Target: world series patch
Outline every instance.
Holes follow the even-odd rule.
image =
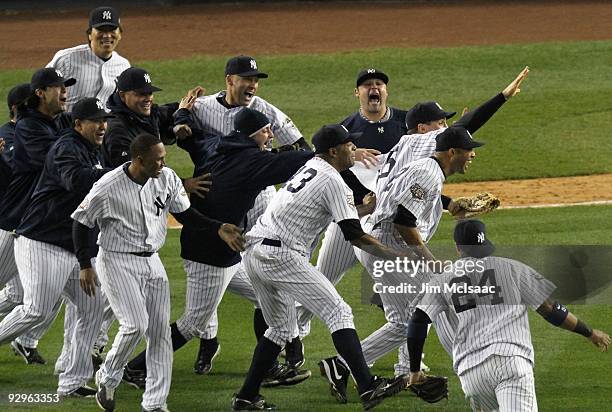
[[[426,191],[419,185],[415,183],[410,187],[410,191],[412,195],[415,199],[424,200]]]

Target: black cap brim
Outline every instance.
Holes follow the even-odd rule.
[[[448,120],[449,119],[455,116],[457,112],[444,112],[444,118]]]
[[[74,78],[69,78],[64,81],[64,86],[67,87],[73,86],[78,81]]]
[[[485,143],[472,140],[471,142],[464,147],[462,148],[468,150],[483,146]]]
[[[103,22],[102,23],[98,23],[91,26],[89,27],[99,29],[97,28],[107,26],[109,27],[113,27],[113,30],[118,28],[120,26],[118,25],[113,23]]]
[[[151,94],[158,91],[162,91],[163,90],[151,84],[149,84],[139,89],[132,90],[138,93],[145,94]]]
[[[478,258],[483,258],[491,255],[495,252],[495,247],[492,242],[487,239],[483,244],[475,245],[459,245],[459,249],[465,254],[471,257]]]
[[[264,78],[268,78],[268,74],[255,70],[253,71],[244,72],[240,73],[237,73],[235,74],[241,77],[253,77]]]
[[[361,76],[357,79],[356,86],[358,87],[364,82],[367,80],[372,79],[378,79],[382,80],[385,84],[388,84],[389,80],[388,76],[385,74],[381,72],[376,72],[378,73],[367,73]]]

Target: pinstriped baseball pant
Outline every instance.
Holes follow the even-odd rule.
[[[87,296],[81,288],[79,281],[79,267],[75,255],[57,246],[20,236],[15,242],[16,263],[20,273],[24,291],[24,305],[17,306],[0,324],[0,342],[4,343],[54,314],[54,309],[61,304],[61,295],[74,303],[78,309],[78,317],[76,327],[72,338],[74,342],[72,348],[71,359],[65,371],[60,374],[57,392],[62,396],[86,384],[93,374],[93,368],[89,354],[101,323],[103,306],[105,299],[104,294],[99,289],[94,297]]]
[[[520,356],[504,356],[492,355],[480,364],[463,372],[459,377],[466,397],[469,401],[474,411],[495,412],[538,412],[532,364],[530,361]]]
[[[187,340],[199,335],[199,331],[205,330],[216,311],[219,304],[230,281],[241,265],[239,263],[229,267],[219,267],[196,262],[184,259],[184,268],[187,275],[187,281],[185,311],[176,322],[177,327],[183,337]]]
[[[257,308],[259,308],[259,304],[250,280],[243,267],[242,263],[240,263],[239,269],[232,278],[227,286],[227,291],[247,299]],[[218,328],[217,310],[215,309],[214,313],[209,321],[207,326],[203,331],[199,331],[198,334],[202,339],[211,339],[217,336]]]
[[[20,279],[15,261],[14,242],[15,236],[6,231],[0,229],[0,285],[6,285],[0,292],[0,315],[6,315],[23,302],[23,288]],[[27,348],[37,348],[39,340],[53,323],[59,312],[61,305],[54,308],[54,313],[38,325],[34,327],[15,339],[18,343]]]
[[[147,374],[145,391],[143,395],[142,408],[149,410],[164,407],[170,389],[173,357],[170,329],[170,294],[167,274],[157,252],[150,257],[141,257],[125,253],[108,252],[100,248],[97,261],[98,273],[102,287],[106,294],[119,323],[119,330],[100,370],[100,382],[112,388],[117,387],[121,381],[124,368],[143,335],[147,340],[146,356]]]
[[[253,243],[243,254],[243,262],[248,275],[251,280],[265,319],[269,326],[265,333],[267,338],[278,345],[283,346],[297,334],[297,318],[295,304],[296,298],[308,310],[313,313],[325,323],[331,333],[341,329],[354,329],[353,317],[351,308],[342,298],[328,279],[310,264],[308,257],[288,248],[264,245],[260,243]]]
[[[259,307],[250,281],[241,263],[239,269],[232,278],[227,286],[227,290],[237,295],[245,298],[252,302],[257,307]],[[247,212],[245,234],[254,226],[258,218],[262,215],[276,193],[274,186],[270,186],[259,193],[255,200],[253,207]],[[218,330],[218,320],[216,308],[214,313],[211,317],[206,327],[198,329],[198,336],[203,339],[211,339],[217,336]]]

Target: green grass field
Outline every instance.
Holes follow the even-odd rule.
[[[609,354],[601,354],[581,336],[554,328],[534,314],[531,319],[533,341],[536,351],[536,386],[540,410],[608,410],[609,395],[612,390],[612,382],[606,378],[610,365]],[[255,342],[251,329],[252,309],[246,301],[227,293],[219,309],[220,322],[219,339],[223,349],[214,365],[213,374],[204,377],[193,374],[192,366],[199,343],[193,341],[175,355],[172,389],[168,403],[171,410],[227,411],[230,397],[240,386],[249,364]],[[612,218],[612,208],[600,206],[549,209],[498,211],[487,217],[491,237],[498,245],[563,244],[608,244]],[[360,410],[356,392],[350,392],[351,402],[345,406],[339,405],[329,396],[325,381],[319,377],[316,362],[334,352],[329,333],[318,319],[313,324],[313,331],[305,341],[307,364],[315,376],[298,387],[263,390],[263,394],[287,411]],[[5,345],[0,352],[0,368],[5,372],[0,377],[0,392],[53,393],[58,382],[52,374],[54,357],[60,352],[62,338],[62,322],[58,319],[38,348],[50,362],[44,366],[27,366]],[[450,360],[432,334],[426,346],[426,362],[435,373],[450,376],[451,396],[447,402],[434,406],[425,405],[405,393],[384,403],[378,410],[382,411],[435,409],[453,411],[469,410],[463,398],[458,378],[453,375]],[[362,338],[384,323],[383,314],[377,308],[361,303],[360,268],[356,267],[340,282],[339,290],[353,309],[358,333]],[[172,318],[176,319],[182,313],[185,290],[185,277],[178,255],[178,231],[171,230],[162,254],[171,282],[172,290]],[[569,307],[592,326],[608,331],[612,330],[612,308],[608,305],[575,305]],[[136,410],[141,392],[122,384],[117,394],[119,410]],[[446,215],[432,242],[433,246],[449,245],[453,222]],[[69,400],[62,404],[61,411],[93,411],[98,409],[93,400]],[[375,364],[374,373],[390,374],[396,355],[390,354]],[[42,407],[11,407],[0,401],[0,410],[23,411],[45,409]],[[60,406],[46,406],[47,410],[60,410]],[[560,233],[558,227],[565,227],[565,233]]]
[[[612,105],[608,97],[609,69],[612,64],[612,41],[427,49],[397,49],[317,55],[258,57],[261,69],[270,73],[270,78],[261,82],[259,94],[287,112],[308,138],[323,124],[339,121],[358,107],[352,93],[356,71],[371,64],[391,75],[389,104],[406,109],[418,101],[436,99],[446,108],[459,111],[465,106],[473,107],[504,88],[526,64],[533,68],[518,97],[509,102],[476,137],[486,142],[466,177],[452,177],[450,181],[502,179],[611,173],[612,144],[609,135]],[[541,411],[608,410],[612,385],[608,375],[611,355],[598,353],[583,337],[553,328],[537,316],[532,316],[532,332],[536,353],[536,387]],[[191,342],[175,356],[172,390],[168,402],[170,410],[197,411],[228,410],[230,397],[240,387],[255,345],[251,327],[252,309],[247,302],[228,293],[219,309],[221,353],[210,376],[200,377],[191,372],[198,342]],[[612,226],[612,206],[581,207],[498,211],[486,218],[491,236],[498,244],[586,244],[609,245]],[[68,400],[60,406],[13,406],[6,403],[6,393],[54,393],[58,381],[51,373],[62,342],[62,321],[61,316],[38,347],[50,363],[44,366],[27,366],[4,345],[0,350],[0,410],[50,410],[79,411],[98,410],[94,400]],[[349,406],[337,405],[328,394],[326,383],[319,377],[315,362],[334,353],[331,338],[319,320],[314,322],[312,334],[305,340],[307,366],[313,370],[313,378],[298,387],[262,391],[267,397],[286,411],[361,410],[355,390],[351,392]],[[222,88],[224,57],[197,57],[187,60],[156,62],[133,62],[150,70],[155,83],[164,89],[155,99],[161,103],[177,99],[190,87],[199,83],[212,92]],[[435,373],[450,376],[451,394],[449,401],[435,406],[425,405],[405,393],[384,403],[378,410],[468,410],[450,361],[433,335],[426,346],[426,362]],[[358,332],[362,339],[384,322],[383,314],[376,308],[361,303],[360,269],[356,267],[340,283],[339,290],[353,308]],[[183,313],[185,278],[179,254],[178,231],[171,231],[162,254],[172,284],[172,319]],[[571,306],[587,323],[612,332],[612,306]],[[118,410],[137,410],[141,392],[122,385],[118,392]],[[0,96],[18,82],[28,81],[32,71],[0,71]],[[186,155],[170,147],[168,164],[184,176],[192,170]],[[452,222],[445,217],[431,245],[450,245]],[[375,365],[375,373],[390,374],[396,355],[390,354]]]

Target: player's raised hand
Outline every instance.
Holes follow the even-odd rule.
[[[236,226],[228,223],[223,223],[218,231],[219,236],[232,250],[236,252],[240,252],[245,250],[245,239],[242,234],[242,230]]]
[[[527,76],[529,72],[529,68],[527,65],[518,75],[502,92],[505,98],[508,99],[514,96],[520,92],[520,86],[522,82]]]
[[[191,110],[197,98],[205,93],[205,89],[200,86],[196,86],[195,88],[188,90],[187,94],[182,98],[179,104],[179,109],[184,109]]]
[[[182,124],[174,126],[173,131],[177,139],[181,140],[189,137],[192,135],[192,131],[190,127],[185,124]]]
[[[207,173],[200,176],[192,178],[184,179],[183,183],[186,193],[192,194],[201,198],[205,198],[206,193],[210,191],[212,183],[211,173]]]
[[[378,160],[376,156],[381,154],[381,152],[375,149],[369,149],[359,148],[355,150],[355,160],[363,163],[369,170],[370,166],[374,167],[378,164]]]
[[[611,341],[610,336],[604,332],[593,328],[592,336],[588,339],[603,352],[607,352],[609,346]]]
[[[97,275],[94,269],[92,267],[88,268],[79,270],[79,281],[81,287],[88,296],[95,296],[96,291],[96,287],[99,286]]]

